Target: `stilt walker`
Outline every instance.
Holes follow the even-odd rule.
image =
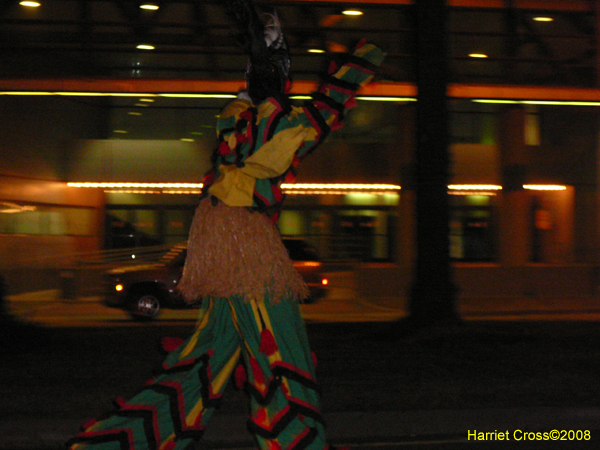
[[[186,341],[169,340],[164,343],[169,353],[160,372],[128,401],[118,400],[114,411],[88,425],[68,443],[71,449],[135,449],[180,450],[201,437],[232,375],[238,385],[243,386],[250,399],[249,431],[253,434],[257,447],[264,450],[327,449],[313,359],[298,304],[309,293],[299,274],[295,271],[275,225],[284,197],[280,185],[294,181],[299,162],[322,142],[330,131],[340,127],[345,111],[353,106],[357,90],[371,80],[384,55],[378,47],[361,42],[341,66],[332,65],[325,81],[313,98],[302,106],[292,106],[286,94],[289,87],[289,56],[278,16],[268,14],[264,24],[248,0],[227,0],[226,5],[237,26],[237,39],[249,58],[246,76],[248,88],[225,108],[217,121],[218,145],[212,157],[212,168],[204,177],[204,191],[190,230],[187,261],[179,288],[189,302],[201,302],[200,316],[194,334]]]

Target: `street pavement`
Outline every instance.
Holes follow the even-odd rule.
[[[454,410],[399,412],[353,412],[324,414],[329,441],[335,446],[349,445],[353,448],[379,448],[383,447],[400,448],[503,448],[507,449],[550,448],[555,444],[566,450],[573,449],[598,448],[600,437],[600,408],[533,408],[522,409]],[[0,423],[1,449],[24,450],[49,450],[58,449],[78,431],[82,421],[31,417],[16,420],[6,419]],[[245,449],[254,448],[246,427],[246,416],[241,414],[217,414],[211,422],[202,440],[202,448]],[[565,429],[564,437],[569,438],[569,431],[580,432],[580,440],[568,441],[540,440],[536,441],[533,433],[549,433],[554,430],[561,432]],[[488,440],[476,440],[477,435],[488,432]],[[590,441],[586,440],[585,430],[590,430]],[[503,440],[493,439],[504,432]],[[578,437],[571,432],[573,438]]]
[[[596,408],[535,408],[468,410],[389,411],[369,412],[354,411],[342,412],[324,412],[329,439],[335,446],[348,444],[352,447],[367,450],[384,447],[403,449],[460,449],[496,449],[553,449],[600,448],[600,406]],[[542,303],[535,299],[464,299],[460,305],[461,315],[467,320],[575,320],[600,321],[600,310],[597,297],[574,299],[551,299]],[[20,319],[52,327],[113,325],[136,326],[123,311],[105,308],[98,310],[98,298],[92,298],[63,301],[57,298],[57,292],[45,292],[34,295],[10,297],[9,307]],[[350,288],[332,289],[327,299],[302,307],[305,319],[310,322],[390,321],[406,316],[406,310],[401,300],[389,298],[360,300]],[[28,417],[11,417],[9,410],[0,415],[0,449],[23,450],[48,450],[62,448],[63,443],[77,432],[82,421],[49,417],[36,417],[34,412]],[[246,417],[242,414],[216,414],[198,448],[246,449],[253,447],[246,427]],[[557,430],[568,438],[579,431],[580,440],[524,440],[522,436],[536,438],[535,432],[548,433]],[[196,313],[192,311],[169,311],[160,321],[179,321],[194,320]],[[481,431],[490,433],[485,440],[475,439]],[[505,440],[498,440],[499,433],[505,433]]]
[[[467,321],[549,321],[600,321],[600,297],[591,297],[553,298],[515,297],[508,298],[494,297],[460,298],[457,307],[460,317]],[[121,325],[126,326],[135,326],[126,312],[119,309],[101,306],[101,297],[87,297],[72,299],[61,299],[59,290],[50,290],[32,293],[9,296],[9,306],[14,315],[25,321],[52,327]],[[311,304],[305,304],[301,306],[303,316],[306,322],[387,322],[397,320],[407,316],[407,308],[406,299],[394,297],[384,297],[368,298],[360,297],[343,275],[337,274],[338,280],[329,291],[326,298]],[[172,322],[195,321],[197,317],[197,309],[185,309],[183,310],[162,310],[160,318],[162,323]]]

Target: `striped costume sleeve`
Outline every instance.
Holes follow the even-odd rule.
[[[294,108],[291,114],[281,117],[273,134],[286,128],[301,126],[307,128],[307,136],[295,154],[300,158],[313,151],[328,135],[330,131],[341,127],[345,112],[356,105],[355,98],[357,91],[372,80],[376,69],[384,59],[385,55],[379,48],[371,44],[360,43],[353,53],[344,64],[339,67],[332,63],[327,77],[317,92],[313,96],[312,101],[307,101],[302,108]]]
[[[212,158],[213,167],[204,180],[206,184],[205,192],[209,192],[230,206],[249,206],[262,210],[278,209],[283,201],[284,196],[280,186],[283,182],[290,183],[295,180],[297,167],[302,157],[313,151],[328,135],[330,131],[340,127],[346,110],[355,106],[355,96],[360,87],[370,82],[378,65],[383,61],[384,53],[374,45],[361,43],[340,67],[332,65],[326,79],[312,99],[301,106],[286,107],[272,97],[255,106],[243,99],[238,99],[230,103],[221,114],[217,124],[218,144]]]

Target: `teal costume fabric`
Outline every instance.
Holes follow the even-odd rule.
[[[116,409],[105,419],[86,425],[86,429],[71,441],[72,449],[95,448],[106,450],[143,449],[182,450],[194,440],[200,438],[213,413],[220,403],[223,391],[235,371],[236,382],[249,394],[251,404],[248,428],[254,435],[258,448],[267,450],[292,449],[312,449],[319,450],[327,448],[319,406],[319,397],[312,357],[297,301],[285,301],[272,305],[268,302],[245,301],[235,298],[208,298],[203,301],[200,318],[195,333],[185,342],[177,342],[165,361],[160,373],[146,384],[141,391],[127,402],[119,401]]]

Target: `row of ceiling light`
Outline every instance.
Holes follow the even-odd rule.
[[[470,58],[479,59],[484,59],[488,58],[488,54],[481,52],[473,52],[468,55]],[[552,22],[555,20],[551,17],[547,16],[535,16],[537,17],[533,17],[533,20],[537,22]]]
[[[143,3],[139,5],[140,9],[141,9],[154,11],[159,9],[159,5],[152,3]],[[25,1],[25,0],[18,3],[22,6],[27,7],[36,8],[41,6],[41,3],[36,1]]]
[[[363,15],[363,11],[354,8],[350,8],[342,11],[341,13],[346,16],[355,17]],[[135,47],[139,50],[146,50],[148,51],[155,50],[155,45],[148,43],[140,43]],[[326,50],[321,48],[310,48],[306,51],[309,53],[318,54],[326,53]],[[156,10],[160,8],[156,5],[150,4],[143,4],[139,7],[147,10]]]
[[[157,3],[152,3],[142,2],[139,6],[139,8],[144,10],[151,11],[157,11],[160,7]],[[356,17],[364,14],[361,10],[354,8],[349,8],[341,12],[343,15]],[[150,43],[140,43],[135,47],[139,50],[151,51],[157,49],[154,45]],[[20,5],[25,7],[36,8],[41,6],[41,3],[36,1],[21,1]],[[320,48],[311,48],[307,50],[310,53],[325,53],[326,51]]]
[[[360,16],[364,14],[361,10],[354,8],[349,8],[342,11],[342,14],[348,16]],[[160,6],[154,3],[141,3],[139,7],[144,10],[153,11],[159,10]],[[137,49],[142,50],[150,51],[156,48],[152,43],[141,43],[136,46]],[[468,56],[475,59],[483,59],[488,58],[488,54],[481,52],[471,52]],[[20,5],[27,7],[40,7],[41,3],[34,1],[21,1]],[[554,19],[548,16],[537,16],[532,19],[538,22],[552,22]],[[310,53],[325,53],[326,51],[320,48],[311,48],[307,50]]]
[[[138,8],[151,11],[159,10],[160,6],[154,3],[142,3]],[[350,16],[359,16],[363,14],[363,12],[357,9],[353,8],[349,8],[342,11],[342,14]],[[37,7],[41,5],[39,2],[31,1],[24,1],[19,4],[26,6],[33,6]]]

